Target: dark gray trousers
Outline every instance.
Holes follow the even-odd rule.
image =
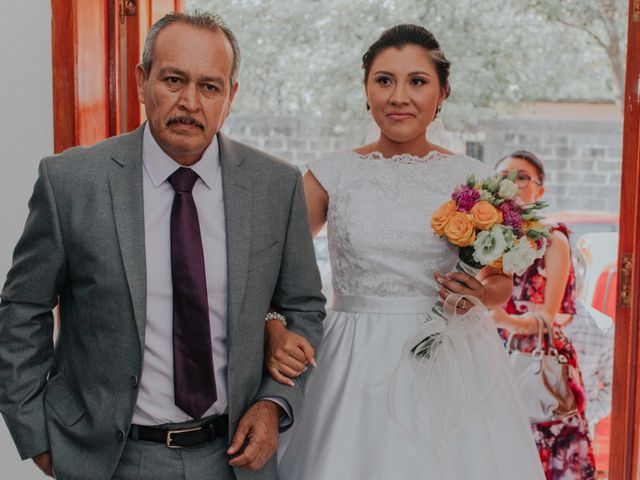
[[[236,480],[232,469],[228,464],[229,458],[226,453],[228,446],[228,441],[226,435],[194,447],[178,449],[169,449],[164,444],[128,439],[119,463],[112,480]]]

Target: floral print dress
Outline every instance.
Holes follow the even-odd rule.
[[[585,399],[583,383],[574,386],[574,392],[579,405],[579,412],[563,419],[531,424],[532,429],[547,480],[590,480],[596,478],[595,458],[593,453],[585,411]],[[547,279],[544,257],[539,259],[521,276],[514,276],[514,287],[511,299],[504,308],[509,315],[518,315],[527,313],[532,304],[544,304],[544,295]],[[558,352],[566,357],[570,365],[578,368],[578,360],[573,345],[562,332],[560,326],[555,326],[553,334],[553,343]],[[575,275],[572,267],[559,313],[575,314]],[[537,335],[514,335],[513,347],[523,352],[532,352],[536,345]],[[569,230],[561,224],[551,230],[558,230],[568,236]],[[506,341],[508,337],[508,331],[500,330],[501,337]]]

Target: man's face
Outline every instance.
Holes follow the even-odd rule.
[[[175,22],[161,31],[156,39],[152,54],[151,71],[146,76],[141,64],[137,66],[136,75],[139,101],[144,105],[149,126],[152,134],[162,149],[177,162],[183,165],[191,165],[197,162],[226,119],[237,88],[237,83],[232,86],[230,80],[233,63],[233,53],[230,43],[222,32],[214,32]]]

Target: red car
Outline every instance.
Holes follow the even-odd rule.
[[[572,245],[575,245],[577,239],[584,233],[607,232],[618,232],[619,216],[618,214],[603,212],[579,211],[558,211],[547,214],[544,221],[550,224],[562,223],[566,224],[573,233],[571,240]]]
[[[584,301],[611,317],[615,319],[615,289],[617,273],[617,247],[619,216],[611,213],[580,211],[561,211],[548,214],[545,218],[545,223],[553,224],[560,223],[566,224],[572,233],[570,237],[574,255],[574,265],[581,295]]]

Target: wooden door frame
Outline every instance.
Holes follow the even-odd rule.
[[[54,152],[58,153],[72,146],[77,145],[76,138],[76,90],[75,83],[76,73],[75,54],[74,9],[67,6],[65,0],[51,0],[52,12],[52,62],[54,134]]]
[[[620,284],[618,289],[617,304],[613,382],[610,475],[610,480],[638,480],[639,476],[640,388],[640,353],[638,349],[640,337],[640,227],[638,217],[640,210],[640,7],[640,0],[629,0],[628,37],[622,162],[620,214],[620,232],[618,266],[618,283],[622,281],[624,269],[628,268],[630,283],[629,297],[630,305],[623,305]]]
[[[91,144],[111,135],[109,94],[111,87],[109,79],[109,65],[110,61],[107,17],[111,17],[109,9],[114,0],[51,0],[52,22],[52,50],[54,134],[54,151],[58,153],[70,147],[82,144]]]
[[[105,13],[105,25],[99,25],[105,30],[104,43],[105,55],[95,59],[95,65],[79,65],[78,58],[89,47],[79,41],[78,30],[82,30],[82,17],[77,16],[84,6],[86,13],[86,4],[80,3],[87,0],[51,0],[52,22],[52,49],[54,132],[54,151],[57,153],[81,143],[94,143],[106,137],[137,129],[143,119],[142,109],[138,101],[135,80],[135,68],[140,60],[145,36],[153,22],[167,12],[173,10],[180,11],[184,10],[184,0],[134,0],[136,15],[123,17],[123,0],[94,0]],[[80,97],[82,81],[92,77],[102,69],[105,75],[104,110],[94,111],[90,114],[82,109],[85,105]],[[92,123],[101,112],[104,116],[104,128],[97,134],[81,135],[84,126]],[[126,111],[126,120],[121,117],[122,111]],[[120,65],[124,57],[127,66]],[[123,47],[127,55],[121,55]]]

